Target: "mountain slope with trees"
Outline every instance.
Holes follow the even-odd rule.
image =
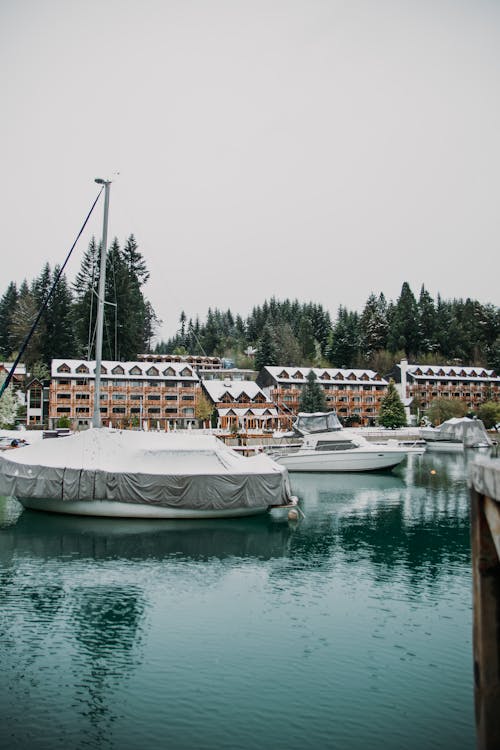
[[[171,338],[154,342],[155,332],[160,321],[143,291],[150,275],[134,236],[130,235],[122,248],[115,237],[108,252],[103,358],[115,360],[135,359],[141,353],[186,353],[226,357],[239,366],[260,369],[263,365],[304,366],[329,366],[347,368],[369,368],[386,375],[402,357],[423,364],[459,364],[489,367],[500,373],[500,308],[471,299],[433,299],[423,284],[417,297],[405,281],[397,301],[387,300],[383,293],[371,293],[360,313],[338,304],[335,319],[321,304],[273,297],[254,307],[246,318],[229,310],[209,308],[205,321],[190,318],[181,310],[177,334]],[[72,284],[62,276],[23,358],[29,370],[37,363],[48,367],[52,358],[93,357],[97,300],[99,245],[92,239]],[[58,272],[47,264],[33,281],[11,282],[0,299],[0,359],[9,362],[17,353]]]
[[[406,281],[396,302],[387,301],[383,293],[370,295],[361,313],[338,306],[336,318],[332,321],[329,312],[318,304],[286,299],[282,301],[273,298],[254,308],[246,319],[215,309],[209,309],[205,324],[187,318],[184,311],[181,316],[181,327],[175,336],[155,344],[154,353],[187,353],[226,357],[243,366],[253,365],[258,370],[264,365],[327,366],[351,368],[369,368],[382,373],[389,373],[394,363],[405,357],[410,361],[425,364],[451,364],[476,365],[500,370],[500,308],[470,299],[443,300],[440,296],[434,301],[423,285],[417,299]],[[248,359],[251,351],[254,359]]]

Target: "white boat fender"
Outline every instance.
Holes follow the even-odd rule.
[[[296,496],[292,496],[291,503],[293,507],[289,509],[288,516],[288,520],[294,520],[294,521],[298,520],[299,516],[302,516],[302,518],[306,518],[304,513],[298,504],[298,499]]]

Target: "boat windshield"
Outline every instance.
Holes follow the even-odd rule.
[[[334,441],[322,440],[318,440],[315,447],[315,450],[320,451],[343,451],[350,450],[354,449],[358,447],[356,443],[351,440],[340,440]]]
[[[299,413],[295,422],[293,428],[298,434],[302,435],[323,432],[330,432],[342,430],[342,426],[334,412],[318,412],[316,413]]]

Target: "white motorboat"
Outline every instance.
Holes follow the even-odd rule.
[[[41,441],[17,451],[6,452],[0,458],[0,495],[16,497],[25,508],[76,515],[145,518],[217,518],[256,515],[275,507],[291,507],[297,502],[291,494],[287,470],[264,454],[248,457],[241,456],[212,435],[123,431],[101,428],[88,430],[60,440]]]
[[[292,472],[353,472],[378,471],[392,469],[403,461],[409,453],[423,453],[423,448],[419,446],[414,447],[402,444],[396,440],[389,440],[383,443],[372,443],[357,433],[343,429],[335,413],[318,413],[316,414],[299,414],[293,429],[304,437],[300,443],[275,448],[269,452],[273,458]]]

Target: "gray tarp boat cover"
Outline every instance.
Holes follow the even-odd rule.
[[[452,418],[444,422],[438,428],[421,428],[420,433],[423,439],[431,441],[443,441],[460,442],[466,447],[473,447],[481,445],[492,445],[493,441],[488,434],[481,420],[464,417],[465,418]]]
[[[124,431],[102,428],[93,429],[55,440],[45,440],[0,454],[0,495],[21,498],[51,498],[70,502],[74,500],[107,500],[194,509],[224,509],[247,508],[289,504],[291,496],[288,472],[264,453],[249,457],[241,456],[212,435]]]

